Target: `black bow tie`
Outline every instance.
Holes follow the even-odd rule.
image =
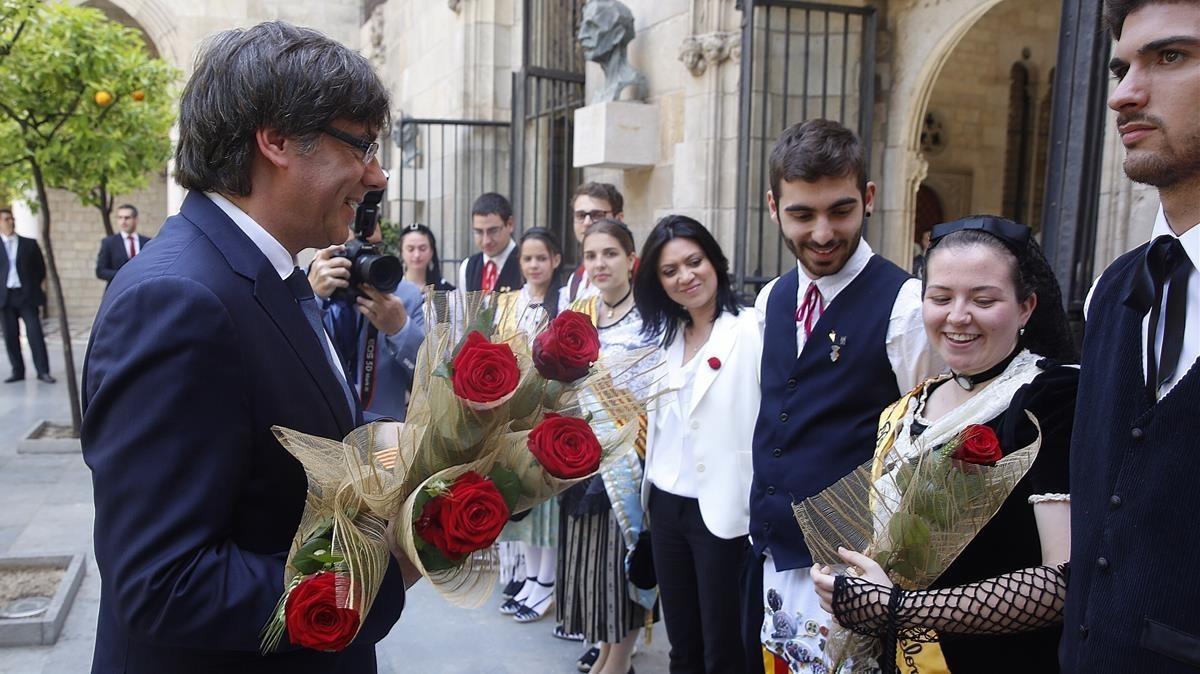
[[[1182,347],[1186,317],[1186,304],[1187,286],[1192,265],[1183,246],[1176,237],[1161,234],[1147,249],[1143,263],[1138,269],[1124,303],[1141,314],[1150,314],[1146,343],[1146,385],[1152,399],[1157,399],[1158,387],[1174,375]],[[1157,329],[1162,308],[1164,287],[1169,281],[1170,285],[1166,305],[1166,320],[1160,357],[1156,358]]]

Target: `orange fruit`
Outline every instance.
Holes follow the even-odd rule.
[[[136,90],[131,93],[131,98],[135,101],[143,101],[145,98],[145,93],[141,90]]]
[[[96,104],[102,107],[106,107],[113,102],[113,98],[112,94],[104,90],[96,91],[94,98]]]

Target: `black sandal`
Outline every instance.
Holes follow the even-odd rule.
[[[524,604],[520,606],[513,616],[516,621],[522,623],[536,622],[544,618],[549,613],[549,605],[539,614],[535,609],[550,601],[552,606],[555,592],[552,592],[547,595],[533,604]],[[534,581],[542,587],[553,588],[554,583],[543,583],[539,581]]]
[[[577,669],[581,672],[590,672],[599,657],[600,651],[598,647],[593,646],[580,657],[577,661]]]
[[[512,593],[514,596],[510,597],[503,602],[499,608],[499,612],[504,615],[513,615],[517,613],[523,605],[523,603],[515,599],[515,594],[521,590],[519,586],[517,592]],[[527,581],[521,581],[522,588],[525,583],[530,580],[537,582],[536,577],[527,577]]]

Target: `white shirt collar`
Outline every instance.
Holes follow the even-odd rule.
[[[1177,236],[1169,225],[1163,207],[1160,205],[1150,239],[1151,243],[1161,235],[1168,235],[1177,238],[1183,246],[1194,266],[1200,271],[1200,224],[1195,225],[1181,236]]]
[[[278,273],[282,279],[287,279],[293,272],[297,265],[295,257],[291,255],[281,243],[236,205],[218,193],[212,192],[203,193],[228,216],[251,240],[260,250]]]
[[[873,255],[873,250],[865,239],[861,239],[855,251],[840,270],[836,273],[813,280],[806,273],[801,262],[797,260],[798,273],[801,280],[797,293],[801,296],[806,292],[810,282],[815,282],[823,300],[827,305],[833,301],[837,295],[849,285],[865,267]]]
[[[6,243],[14,242],[18,240],[18,236],[15,232],[10,235],[4,235],[0,234],[0,240],[2,240]]]

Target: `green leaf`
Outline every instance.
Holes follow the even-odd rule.
[[[494,466],[489,477],[504,498],[505,502],[509,509],[510,513],[515,512],[515,508],[521,495],[521,486],[519,477],[513,472],[501,466]]]
[[[454,562],[447,557],[439,550],[435,546],[429,545],[418,550],[418,555],[424,568],[429,572],[447,570],[455,568],[461,564],[461,562]]]

